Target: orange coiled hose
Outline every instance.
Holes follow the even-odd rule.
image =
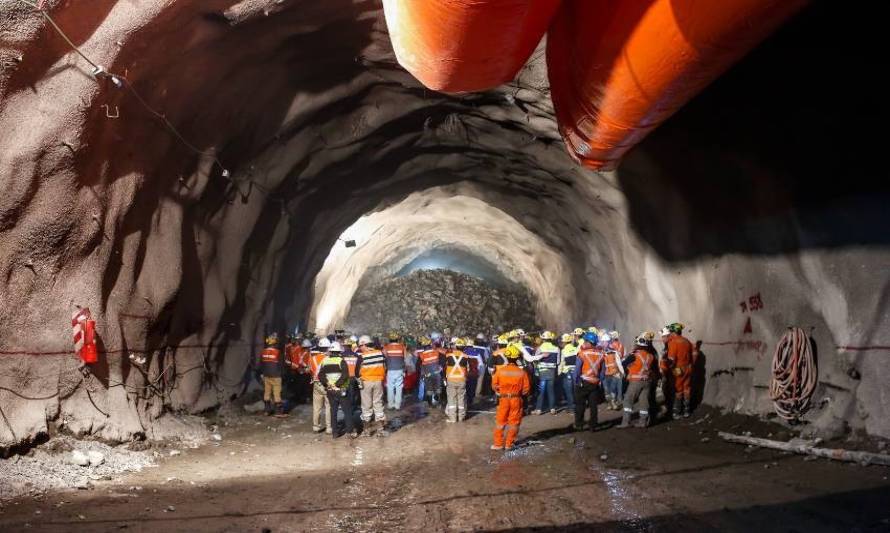
[[[399,63],[429,89],[446,92],[463,92],[487,90],[512,80],[525,63],[546,32],[561,0],[383,0],[384,12],[395,54]]]
[[[694,0],[564,0],[548,33],[547,60],[552,97],[562,135],[572,156],[589,168],[606,170],[615,168],[624,154],[803,6],[806,0],[724,0],[705,2]]]
[[[780,340],[773,357],[772,366],[772,373],[773,377],[770,384],[770,396],[774,403],[776,414],[787,420],[797,420],[809,409],[811,398],[818,383],[818,372],[809,337],[801,328],[789,328]]]

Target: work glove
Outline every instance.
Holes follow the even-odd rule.
[[[683,370],[679,368],[674,368],[673,371],[674,376],[676,376],[678,377],[683,375]]]

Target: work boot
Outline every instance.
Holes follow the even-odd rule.
[[[531,414],[534,415],[541,415],[543,411],[536,409],[534,410],[533,410]]]
[[[683,400],[680,398],[676,398],[674,402],[673,409],[673,418],[675,419],[680,418],[683,410]]]
[[[683,412],[682,414],[683,418],[688,418],[691,416],[690,403],[687,399],[686,401],[685,399],[683,407]]]
[[[557,410],[555,409],[550,409],[550,414],[553,415],[557,415]]]
[[[630,422],[632,413],[627,411],[624,411],[621,423],[617,426],[618,429],[622,429],[629,428],[630,426]]]
[[[649,424],[649,418],[648,414],[646,415],[642,415],[642,413],[639,419],[637,427],[645,429],[648,428]]]
[[[273,410],[271,402],[267,401],[264,401],[264,412],[265,416],[270,416],[273,414]]]
[[[490,446],[490,450],[499,450],[499,451],[504,449],[504,447],[493,444]]]
[[[283,403],[280,403],[276,404],[276,411],[275,416],[278,418],[285,418],[288,416],[287,415],[284,411]]]

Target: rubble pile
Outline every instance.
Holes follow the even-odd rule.
[[[452,335],[474,335],[481,332],[487,335],[518,327],[528,330],[535,330],[535,304],[529,292],[519,285],[499,286],[469,275],[449,270],[437,269],[433,270],[417,270],[404,276],[387,279],[373,285],[361,287],[355,295],[345,326],[348,331],[374,333],[395,330],[415,336],[425,335],[432,331],[440,331]]]

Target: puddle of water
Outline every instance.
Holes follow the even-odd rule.
[[[625,474],[612,470],[601,470],[595,469],[599,475],[608,493],[610,511],[619,521],[623,527],[631,531],[647,531],[651,529],[649,523],[636,511],[634,502],[625,485],[627,478]]]

